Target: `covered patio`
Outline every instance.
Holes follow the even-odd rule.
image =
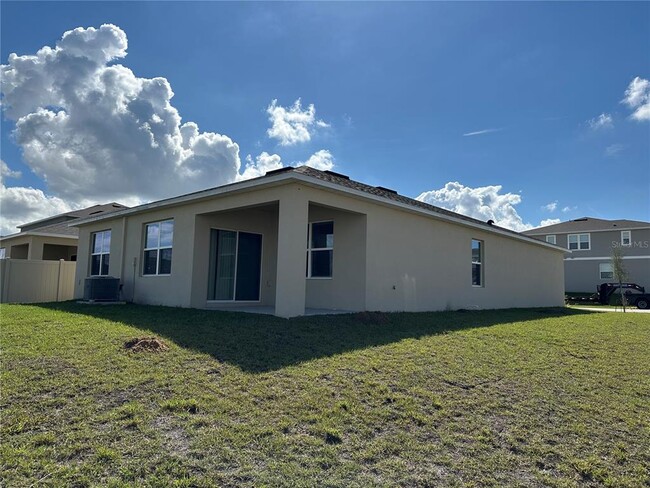
[[[285,316],[345,313],[363,310],[365,303],[365,243],[366,215],[307,201],[286,203],[282,200],[251,206],[205,213],[196,215],[192,303],[199,308],[237,311]]]

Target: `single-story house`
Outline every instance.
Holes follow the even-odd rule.
[[[564,260],[565,274],[565,289],[569,292],[595,292],[598,284],[615,281],[612,263],[612,254],[615,248],[619,250],[622,258],[623,265],[627,273],[626,281],[636,283],[645,287],[650,287],[650,222],[638,221],[624,219],[608,220],[589,217],[584,217],[526,231],[525,235],[551,243],[559,245],[567,250]]]
[[[72,222],[80,230],[75,297],[82,299],[86,277],[105,274],[121,279],[123,300],[139,303],[208,309],[241,309],[265,311],[283,317],[301,316],[313,309],[351,311],[417,311],[562,306],[564,302],[564,248],[399,195],[391,189],[356,182],[344,175],[303,166],[270,171],[264,176]],[[96,245],[109,239],[109,249]]]
[[[55,260],[76,261],[77,255],[78,229],[67,225],[72,221],[89,217],[102,215],[129,208],[116,202],[93,206],[78,210],[56,215],[43,219],[18,226],[19,232],[14,234],[0,237],[0,259],[6,258],[30,260]]]

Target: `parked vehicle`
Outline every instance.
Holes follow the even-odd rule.
[[[597,292],[589,297],[579,296],[566,296],[566,303],[593,304],[609,305],[611,297],[620,294],[620,289],[623,288],[623,294],[628,305],[635,306],[640,309],[648,309],[650,306],[650,294],[646,293],[644,287],[634,283],[604,283],[597,286]]]

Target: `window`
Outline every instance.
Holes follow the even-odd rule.
[[[568,250],[590,250],[590,234],[568,234]]]
[[[627,247],[631,246],[631,231],[627,230],[629,231],[621,231],[621,246],[625,246]]]
[[[331,278],[333,269],[333,251],[334,239],[333,228],[334,224],[332,220],[327,222],[318,222],[310,223],[308,227],[307,275],[308,278]]]
[[[472,257],[472,286],[479,287],[483,287],[483,270],[482,266],[483,262],[483,241],[472,239],[471,243]]]
[[[91,276],[107,276],[109,271],[110,253],[111,233],[109,229],[104,231],[98,232],[92,234],[91,243]]]
[[[0,259],[5,259],[6,257],[6,248],[0,248]]]
[[[211,234],[210,263],[210,272],[208,290],[208,300],[229,301],[259,301],[260,297],[262,250],[262,235],[252,233],[212,229]]]
[[[556,244],[556,235],[547,235],[545,240],[546,240],[547,243]]]
[[[143,275],[167,275],[171,274],[173,231],[173,220],[163,221],[145,225],[145,242],[143,262]]]
[[[611,263],[603,263],[599,265],[600,279],[603,280],[610,280],[614,278],[613,268]]]

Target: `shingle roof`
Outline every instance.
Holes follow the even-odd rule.
[[[33,233],[40,234],[58,234],[65,237],[69,236],[74,237],[78,236],[78,228],[69,226],[69,221],[64,221],[53,224],[41,227],[28,231]]]
[[[59,214],[35,221],[20,225],[21,232],[30,231],[35,231],[44,232],[40,230],[44,227],[48,227],[61,222],[68,222],[71,220],[90,217],[114,212],[128,208],[125,206],[116,202],[111,202],[111,203],[96,205],[82,209],[76,210],[70,212]]]
[[[340,186],[348,190],[353,190],[400,204],[440,215],[447,220],[451,219],[465,221],[474,226],[482,227],[488,231],[505,234],[539,244],[540,241],[511,230],[480,220],[463,215],[407,197],[400,195],[395,191],[381,186],[373,186],[352,180],[347,176],[331,171],[322,171],[306,166],[286,167],[276,170],[268,171],[265,175],[247,180],[235,182],[141,205],[117,212],[113,217],[119,217],[148,211],[148,210],[205,198],[210,198],[239,187],[244,188],[249,188],[254,185],[261,184],[280,175],[292,175],[311,178],[322,182]],[[68,224],[73,226],[82,225],[112,216],[107,215],[96,219],[91,216]],[[558,247],[554,245],[542,242],[545,247]]]
[[[530,235],[536,235],[558,233],[563,233],[585,231],[624,230],[637,228],[650,227],[650,222],[636,221],[623,219],[615,220],[607,220],[588,217],[581,218],[524,231],[523,234]]]
[[[487,224],[487,222],[473,218],[413,199],[399,194],[395,191],[381,186],[372,186],[350,179],[346,176],[341,174],[329,171],[322,171],[306,166],[301,166],[291,169],[296,173],[312,177],[348,188],[384,198],[414,207],[431,211],[444,215],[456,218],[484,226],[489,228],[494,227],[517,234],[517,232],[506,229],[493,224]]]

